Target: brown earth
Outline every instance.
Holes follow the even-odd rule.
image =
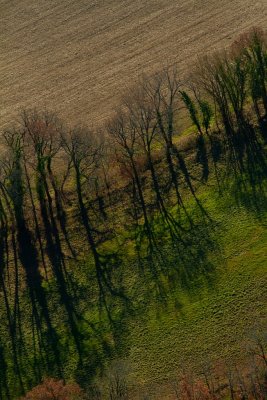
[[[191,66],[199,55],[231,43],[238,34],[254,25],[265,27],[267,20],[267,0],[90,0],[0,0],[0,105],[0,126],[7,125],[20,109],[36,107],[54,110],[71,123],[83,122],[89,124],[102,124],[118,104],[122,92],[133,85],[142,73],[149,73],[158,69],[163,65],[178,60],[181,76]]]

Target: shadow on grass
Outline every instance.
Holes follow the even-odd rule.
[[[152,227],[155,245],[152,249],[149,241],[142,236],[142,243],[138,241],[136,247],[136,261],[138,259],[139,273],[144,282],[144,286],[148,291],[146,299],[155,298],[163,304],[167,302],[169,294],[178,287],[189,292],[199,285],[199,275],[208,285],[212,285],[216,274],[215,266],[208,255],[212,252],[217,252],[220,254],[218,243],[216,241],[214,232],[216,228],[215,224],[202,203],[199,208],[199,199],[191,214],[193,224],[188,224],[185,219],[183,228],[179,233],[174,235],[170,230],[168,225],[164,224],[164,220],[159,217],[153,221]],[[205,213],[201,212],[205,208]]]
[[[266,135],[265,131],[256,132],[252,127],[248,127],[249,133],[250,141],[244,143],[244,147],[242,159],[242,167],[238,170],[233,167],[232,175],[230,173],[230,180],[234,176],[231,189],[232,192],[237,204],[244,207],[255,215],[258,219],[262,219],[262,213],[266,211],[267,197],[267,186],[266,184],[267,172],[266,153],[261,135]]]

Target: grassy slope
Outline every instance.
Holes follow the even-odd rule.
[[[173,379],[183,369],[201,371],[203,365],[210,361],[223,360],[230,363],[243,358],[246,340],[256,326],[266,326],[267,284],[267,215],[265,194],[267,189],[265,179],[253,190],[249,183],[244,190],[230,176],[220,194],[214,178],[210,178],[207,185],[199,185],[198,197],[208,216],[204,216],[190,196],[186,202],[186,206],[197,227],[189,236],[189,247],[177,249],[184,261],[169,247],[169,239],[159,220],[154,223],[160,235],[165,264],[161,278],[160,291],[147,268],[142,274],[137,268],[133,243],[123,228],[115,241],[108,241],[102,245],[105,251],[118,249],[118,240],[121,245],[123,280],[126,291],[132,301],[130,310],[113,299],[109,300],[115,324],[111,332],[106,316],[99,322],[96,293],[90,271],[91,259],[86,263],[76,264],[69,267],[74,283],[73,299],[79,303],[84,317],[90,322],[89,326],[81,320],[80,328],[84,336],[83,347],[86,363],[80,368],[76,347],[67,324],[64,308],[60,304],[57,290],[52,281],[43,284],[46,289],[52,321],[60,338],[60,349],[65,377],[79,379],[83,384],[87,384],[92,373],[100,369],[102,363],[107,364],[110,357],[126,359],[130,372],[130,381],[150,392],[163,390],[156,398],[166,398],[170,389],[166,380]],[[27,352],[21,360],[23,380],[28,388],[36,383],[36,371],[43,358],[40,374],[54,374],[45,360],[46,350],[41,354],[32,350],[32,331],[31,304],[26,293],[21,292],[20,302],[23,309],[22,324],[25,339],[24,346]],[[3,325],[0,329],[2,346],[5,350],[6,360],[12,366],[12,361],[9,357],[7,344],[9,340],[5,326],[7,317],[2,313]],[[15,394],[17,382],[10,367],[8,379]]]
[[[218,194],[212,187],[202,190],[201,199],[215,226],[211,233],[212,240],[216,247],[209,251],[206,261],[214,267],[212,272],[193,281],[191,287],[175,287],[166,303],[156,302],[147,306],[142,317],[133,320],[130,326],[129,355],[128,359],[133,378],[153,391],[156,384],[163,384],[166,379],[173,379],[183,369],[202,371],[203,366],[210,361],[215,362],[221,359],[227,363],[232,363],[243,359],[247,340],[258,326],[266,326],[267,296],[267,259],[266,255],[267,243],[267,221],[266,202],[260,210],[250,204],[248,207],[235,202],[233,193],[225,192],[223,196]],[[166,388],[163,396],[167,396],[168,390]]]

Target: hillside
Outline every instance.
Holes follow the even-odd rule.
[[[168,62],[178,61],[181,76],[200,54],[229,45],[237,35],[253,25],[264,27],[267,21],[267,14],[264,1],[238,0],[169,0],[149,0],[145,1],[135,0],[97,0],[90,2],[82,0],[70,1],[0,0],[1,19],[0,30],[0,70],[1,126],[9,123],[11,118],[16,116],[21,109],[36,107],[40,109],[47,108],[56,112],[71,123],[101,124],[118,105],[121,94],[135,83],[141,74],[156,71]]]
[[[13,398],[24,389],[31,388],[45,376],[63,377],[68,381],[76,380],[91,393],[89,399],[99,399],[90,392],[93,383],[103,391],[103,399],[108,398],[108,387],[118,377],[130,390],[130,399],[175,399],[175,387],[179,384],[183,373],[201,376],[217,367],[214,379],[223,382],[223,370],[242,372],[243,367],[250,368],[249,348],[254,346],[258,333],[266,335],[267,292],[266,255],[267,238],[266,183],[266,170],[261,163],[253,163],[253,174],[249,174],[249,165],[245,156],[246,168],[241,175],[234,176],[227,166],[227,155],[223,153],[217,161],[219,181],[212,166],[212,155],[209,154],[210,175],[206,184],[196,184],[198,204],[185,187],[182,191],[187,213],[180,211],[182,238],[174,237],[175,241],[170,240],[170,228],[159,215],[154,219],[153,228],[157,242],[151,255],[146,254],[147,241],[144,237],[140,246],[132,219],[127,191],[111,194],[111,202],[105,199],[108,221],[103,225],[99,216],[97,204],[89,208],[93,223],[101,231],[111,225],[118,232],[98,245],[97,250],[112,272],[110,286],[105,286],[102,301],[94,271],[94,261],[86,243],[85,229],[77,218],[69,221],[74,209],[78,212],[75,200],[65,203],[68,218],[67,228],[70,241],[74,249],[79,251],[77,258],[72,258],[61,231],[60,240],[65,255],[60,255],[58,248],[48,250],[47,244],[56,234],[52,230],[50,240],[39,221],[43,236],[42,241],[47,257],[45,271],[39,254],[39,273],[33,269],[27,273],[27,266],[35,267],[37,243],[31,248],[25,235],[21,245],[19,236],[13,239],[17,242],[19,261],[17,302],[14,262],[15,251],[10,248],[2,260],[3,271],[1,313],[1,364],[0,393],[4,399]],[[193,176],[199,176],[199,166],[196,160],[196,148],[183,150],[184,159]],[[194,224],[186,233],[188,215]],[[65,262],[66,273],[61,274],[59,264]],[[1,255],[5,254],[6,250],[3,240],[0,244]],[[177,209],[175,205],[170,211],[177,219]],[[28,225],[34,235],[34,227],[31,221]],[[2,224],[2,239],[6,235]],[[14,321],[17,326],[13,333],[12,328]]]
[[[267,20],[263,2],[198,0],[180,1],[61,1],[0,1],[2,11],[2,55],[0,71],[1,118],[0,129],[0,400],[100,400],[265,400],[267,393],[267,134],[267,32],[262,29]],[[137,81],[136,89],[128,89]]]

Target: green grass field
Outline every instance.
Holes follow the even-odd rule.
[[[207,261],[212,267],[212,271],[197,278],[188,289],[175,287],[165,304],[155,303],[148,306],[143,318],[137,321],[133,321],[131,325],[129,361],[133,369],[133,374],[136,380],[152,387],[168,378],[172,380],[183,370],[202,372],[207,362],[215,363],[221,359],[227,363],[239,362],[243,358],[246,351],[246,344],[258,326],[266,326],[266,302],[267,298],[266,287],[266,270],[267,266],[266,253],[267,244],[266,213],[263,209],[257,213],[242,206],[238,206],[230,195],[226,193],[221,197],[212,190],[205,190],[201,198],[216,226],[211,236],[216,245],[215,249],[207,250]]]

